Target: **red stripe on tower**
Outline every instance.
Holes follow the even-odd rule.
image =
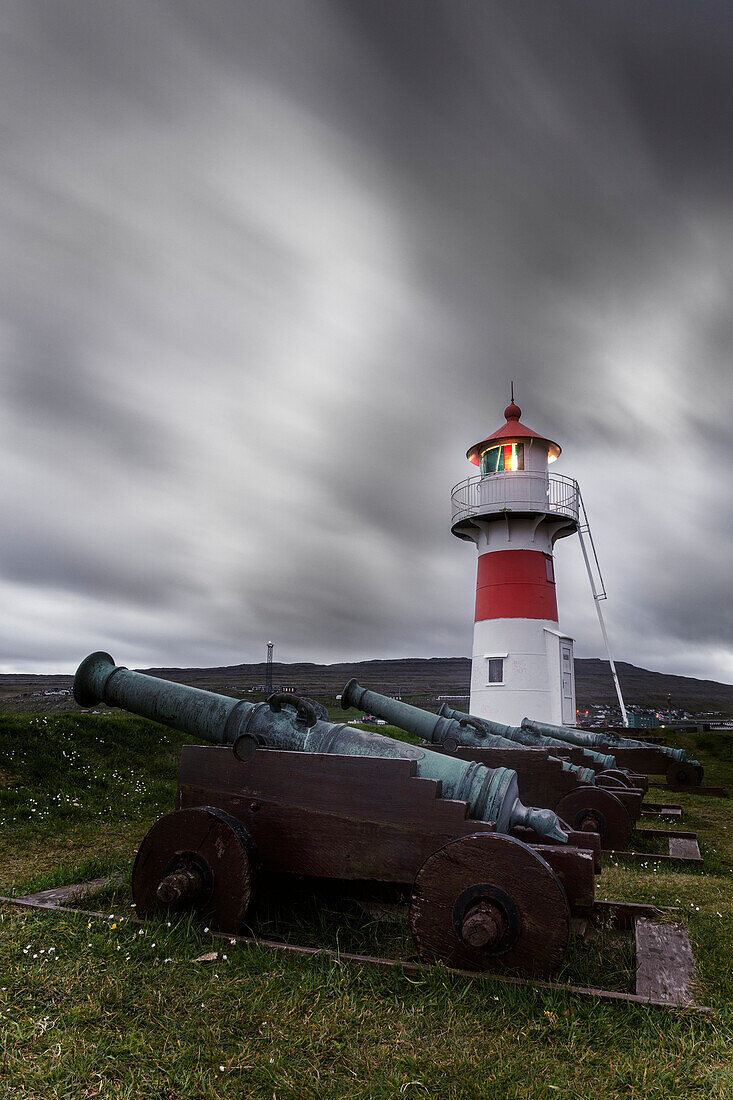
[[[557,622],[558,617],[552,557],[540,551],[526,550],[509,550],[485,553],[479,557],[478,562],[475,621],[504,618],[522,618],[547,620]]]

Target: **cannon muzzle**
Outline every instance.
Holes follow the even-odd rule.
[[[77,670],[73,684],[73,696],[78,705],[84,708],[92,707],[103,701],[104,695],[104,685],[111,674],[115,669],[113,658],[108,653],[100,651],[86,657]]]

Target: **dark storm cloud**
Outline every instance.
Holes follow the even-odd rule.
[[[619,658],[680,672],[733,677],[725,552],[733,531],[725,480],[731,460],[732,169],[733,21],[727,3],[491,3],[360,0],[69,3],[60,8],[25,0],[4,6],[0,95],[2,370],[0,591],[5,611],[0,658],[3,667],[69,667],[90,648],[119,645],[124,663],[202,665],[256,658],[271,635],[283,660],[466,653],[470,649],[474,552],[448,534],[449,487],[469,473],[465,447],[498,426],[512,377],[528,423],[564,445],[560,471],[580,478],[610,588],[609,618]],[[560,543],[558,565],[563,626],[576,635],[581,656],[601,651],[577,551]]]

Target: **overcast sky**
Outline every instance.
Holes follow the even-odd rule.
[[[450,487],[472,472],[464,451],[501,424],[512,378],[525,423],[563,445],[555,470],[580,482],[609,593],[605,608],[615,656],[643,667],[733,682],[731,469],[733,465],[733,12],[729,0],[504,0],[4,0],[0,14],[0,609],[0,671],[71,671],[88,652],[102,647],[127,666],[225,664],[261,660],[270,637],[282,661],[471,654],[476,550],[450,535]],[[604,650],[576,538],[555,548],[561,627],[576,638],[576,657],[601,656]]]

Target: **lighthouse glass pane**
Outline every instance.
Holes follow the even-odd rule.
[[[503,683],[503,658],[489,658],[488,663],[488,684],[499,683]]]
[[[480,467],[482,475],[486,475],[496,473],[499,468],[499,462],[502,457],[502,447],[496,446],[484,452],[481,457],[481,465]]]
[[[523,470],[524,466],[524,443],[507,443],[490,448],[482,453],[480,466],[481,474],[485,476],[499,472]]]

